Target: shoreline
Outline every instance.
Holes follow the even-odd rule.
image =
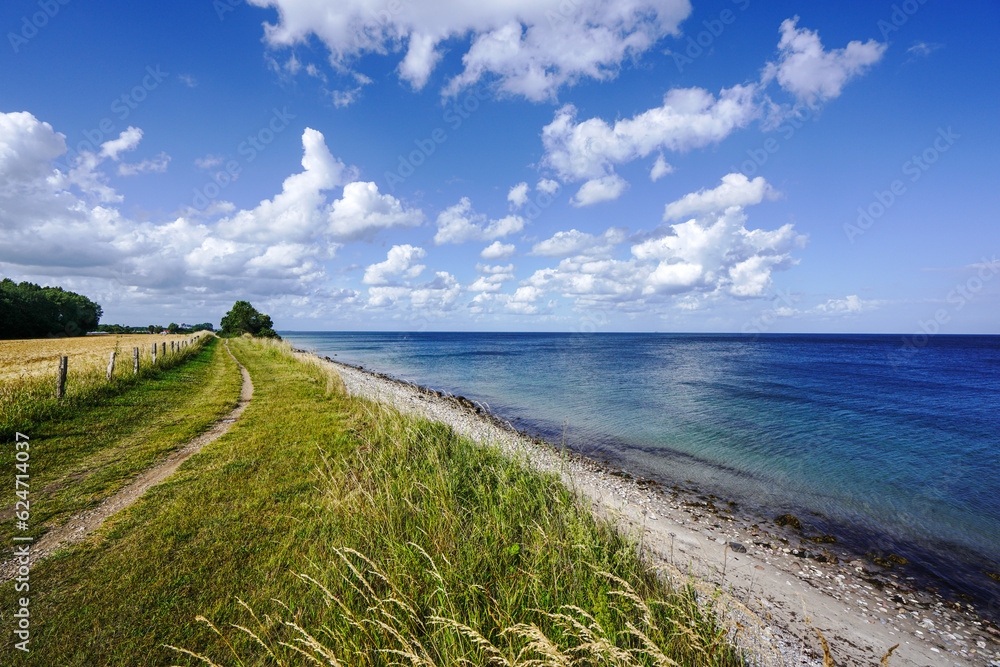
[[[297,349],[337,370],[349,391],[449,425],[479,443],[497,447],[540,470],[557,473],[568,486],[580,494],[598,516],[609,518],[637,541],[645,556],[677,583],[690,584],[692,576],[702,594],[715,597],[718,588],[727,591],[722,606],[730,628],[739,628],[740,645],[755,655],[755,664],[822,665],[822,653],[813,626],[825,634],[838,665],[877,665],[888,648],[898,643],[889,665],[1000,665],[1000,631],[968,609],[928,591],[915,590],[891,572],[882,572],[840,547],[810,541],[792,528],[779,528],[763,515],[747,517],[747,510],[727,503],[725,499],[676,484],[669,486],[569,450],[562,457],[558,447],[515,427],[466,398],[444,393]]]

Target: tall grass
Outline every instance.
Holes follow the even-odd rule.
[[[216,639],[200,646],[166,641],[178,660],[204,665],[488,665],[737,665],[741,662],[711,610],[698,603],[692,588],[669,588],[637,554],[635,546],[607,522],[598,521],[559,480],[457,436],[446,426],[406,416],[386,406],[332,391],[327,370],[292,362],[287,344],[240,341],[238,355],[252,370],[264,360],[273,369],[295,365],[326,398],[296,425],[304,436],[335,413],[341,425],[333,436],[316,443],[318,462],[311,471],[314,494],[290,527],[301,535],[291,573],[299,585],[284,595],[261,600],[255,584],[233,596],[235,611],[218,618],[196,617]]]
[[[71,364],[68,369],[64,398],[56,399],[56,366],[48,378],[25,374],[17,377],[9,377],[0,382],[0,442],[12,439],[18,430],[33,429],[41,423],[86,406],[93,405],[162,372],[182,364],[198,354],[210,336],[199,336],[188,346],[159,357],[154,365],[149,349],[141,352],[138,374],[134,372],[132,350],[115,348],[116,364],[111,381],[106,378],[106,362],[81,367]]]

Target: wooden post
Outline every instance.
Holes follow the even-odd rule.
[[[68,363],[68,356],[61,356],[60,359],[58,368],[56,390],[56,396],[58,400],[64,397],[66,377],[67,377]]]
[[[154,343],[153,342],[151,350],[152,358],[152,363],[154,366],[157,362],[157,350],[158,344]]]
[[[172,355],[175,354],[175,342],[173,341],[172,340],[170,344],[171,346],[171,353]]]
[[[137,374],[139,371],[140,349],[137,347],[133,347],[133,366],[134,374]]]
[[[107,368],[106,377],[109,382],[112,379],[115,365],[116,353],[114,350],[110,354],[109,362]]]
[[[166,357],[166,342],[163,342],[162,345],[162,355],[165,360]]]

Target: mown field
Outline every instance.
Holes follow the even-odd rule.
[[[229,432],[188,460],[175,475],[109,521],[92,539],[35,566],[31,573],[31,654],[17,652],[11,631],[0,635],[0,655],[18,665],[421,665],[741,665],[709,608],[698,604],[691,590],[669,588],[612,525],[597,520],[559,480],[458,437],[446,426],[403,416],[381,405],[345,395],[339,382],[324,369],[294,359],[287,345],[241,339],[228,344],[255,381],[254,400]],[[206,418],[191,399],[147,417],[140,387],[138,395],[113,406],[121,426],[78,460],[97,461],[101,450],[125,452],[163,425],[178,433],[196,431]],[[205,412],[219,412],[236,393],[236,370],[217,339],[188,363],[158,377],[160,388],[194,396],[209,390],[228,398],[205,404]],[[67,439],[86,435],[100,406],[82,406],[33,438],[32,457],[44,458],[47,451],[72,451]],[[10,620],[15,594],[11,582],[0,586],[0,616]],[[63,467],[53,488],[64,494],[74,488],[73,465]]]
[[[149,361],[152,344],[166,342],[169,349],[171,341],[191,340],[195,335],[168,335],[152,334],[116,335],[110,334],[77,337],[21,340],[0,340],[0,382],[16,378],[35,377],[48,375],[55,376],[60,356],[67,356],[71,372],[106,367],[110,353],[117,350],[119,362],[131,366],[132,352],[134,347],[140,348],[141,359]]]

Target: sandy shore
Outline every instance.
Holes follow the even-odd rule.
[[[934,665],[985,665],[1000,667],[1000,631],[963,606],[908,587],[905,578],[861,560],[838,557],[790,526],[780,527],[759,517],[743,516],[723,499],[705,495],[685,485],[665,487],[604,464],[576,456],[563,456],[549,446],[520,433],[467,399],[449,396],[322,358],[322,362],[337,369],[349,393],[393,405],[399,410],[444,423],[481,444],[496,447],[538,469],[557,473],[597,514],[614,520],[623,532],[633,535],[646,555],[671,579],[694,584],[707,596],[722,592],[720,610],[739,642],[759,665],[822,665],[821,645],[813,627],[827,638],[837,665],[878,665],[886,650],[898,644],[888,664],[895,667]]]

